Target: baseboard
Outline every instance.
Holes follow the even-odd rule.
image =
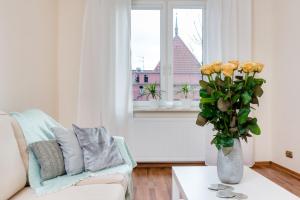
[[[272,168],[282,172],[285,173],[289,174],[290,175],[299,180],[300,180],[300,173],[297,172],[287,168],[276,163],[272,162],[271,165]]]
[[[146,168],[164,167],[181,166],[205,166],[205,162],[203,161],[194,161],[190,162],[139,162],[137,163],[137,167]]]
[[[260,166],[267,167],[271,167],[272,163],[272,161],[259,161],[255,162],[256,163],[252,166],[255,167],[262,167]]]
[[[205,162],[203,161],[194,161],[190,162],[139,162],[137,163],[137,167],[144,168],[166,167],[179,166],[205,166]],[[253,168],[258,167],[269,167],[290,175],[299,180],[300,180],[300,173],[294,171],[280,165],[271,161],[257,161],[253,166]]]
[[[144,161],[146,162],[137,162],[137,167],[146,167],[144,168],[151,167],[164,167],[181,166],[205,166],[205,161],[191,161],[179,162],[175,161],[169,162],[170,161],[162,162],[150,162]],[[272,162],[270,161],[260,161],[255,163],[253,167],[258,167],[262,166],[267,167],[271,167]]]
[[[170,161],[164,162],[150,162],[144,161],[146,162],[137,162],[137,167],[143,167],[147,168],[154,167],[164,167],[181,166],[205,166],[205,161],[191,161],[179,162],[175,161],[169,162]],[[255,163],[253,167],[267,166],[270,167],[272,163],[271,161],[260,161]]]
[[[260,162],[255,162],[254,166],[253,167],[253,168],[258,167],[269,167],[274,169],[280,172],[282,172],[290,175],[299,180],[300,180],[300,173],[297,172],[287,168],[283,166],[278,164],[271,161],[258,161]]]

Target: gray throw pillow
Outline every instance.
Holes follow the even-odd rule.
[[[113,137],[108,134],[105,128],[101,127],[102,128],[80,128],[75,125],[72,126],[77,137],[80,145],[83,151],[85,170],[94,172],[103,169],[110,167],[116,166],[124,163],[124,161]]]
[[[68,175],[74,175],[80,173],[84,170],[84,164],[82,151],[79,144],[76,136],[73,130],[61,128],[59,127],[53,127],[55,128],[51,128],[51,129],[55,136],[58,144],[59,144],[62,150],[63,155],[64,159],[65,169]]]
[[[33,152],[38,161],[40,165],[40,173],[42,181],[45,181],[56,177],[65,174],[65,171],[63,157],[61,150],[59,146],[55,140],[50,140],[48,141],[41,141],[30,144],[29,146]]]

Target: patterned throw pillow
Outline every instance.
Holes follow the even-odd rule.
[[[40,173],[42,181],[45,181],[56,177],[65,174],[65,171],[63,157],[62,152],[59,146],[56,141],[57,140],[50,140],[48,141],[41,141],[30,144],[29,146],[32,150],[40,165]]]
[[[113,137],[108,134],[105,128],[101,127],[102,128],[80,128],[75,125],[72,126],[77,137],[80,145],[83,151],[84,163],[86,171],[92,171],[92,172],[111,167],[123,164],[124,161]]]

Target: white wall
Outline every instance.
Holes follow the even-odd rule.
[[[138,160],[143,161],[191,161],[204,160],[205,147],[204,142],[204,135],[212,132],[208,127],[204,128],[198,127],[195,124],[195,119],[197,114],[195,114],[194,118],[188,118],[150,119],[136,119],[133,126],[133,130],[129,139],[133,153]],[[262,75],[263,77],[267,79],[268,83],[265,87],[265,94],[261,100],[261,104],[259,110],[256,114],[260,123],[262,131],[262,135],[255,138],[255,161],[267,161],[271,160],[271,105],[269,102],[271,101],[271,90],[272,78],[271,74],[272,64],[272,45],[273,41],[272,36],[266,38],[266,35],[272,35],[273,31],[272,20],[272,0],[253,0],[253,59],[260,61],[266,64],[266,69]]]
[[[135,158],[139,161],[204,161],[204,135],[208,129],[206,128],[200,128],[195,125],[195,117],[193,118],[138,118],[134,119],[133,128],[129,136],[129,144]],[[197,116],[197,112],[193,115]]]
[[[84,0],[59,0],[58,3],[58,68],[59,99],[59,118],[60,122],[66,126],[70,127],[72,123],[76,122],[77,106],[78,85],[79,75],[80,57],[80,53],[82,29],[82,24],[84,9]]]
[[[0,109],[11,111],[15,110],[19,111],[32,107],[38,107],[59,118],[60,122],[67,126],[76,121],[78,83],[80,59],[81,32],[84,0],[0,0]],[[298,60],[300,49],[300,26],[297,25],[300,14],[297,9],[300,5],[300,0],[253,0],[253,58],[266,64],[266,68],[262,74],[267,80],[265,91],[259,110],[257,114],[262,128],[262,135],[255,138],[255,161],[262,161],[270,160],[300,172],[300,149],[298,144],[300,140],[297,124],[298,114],[300,110],[297,105],[299,96],[298,92],[300,88],[297,82],[299,71]],[[204,160],[204,136],[207,132],[208,128],[199,128],[194,125],[194,118],[164,118],[162,119],[136,119],[128,139],[131,149],[138,160]],[[295,159],[287,159],[284,155],[285,150],[293,150]]]
[[[272,123],[271,119],[272,115],[272,94],[271,90],[272,86],[273,52],[273,13],[272,4],[273,0],[253,0],[253,19],[252,17],[253,28],[252,32],[253,36],[253,50],[252,54],[254,60],[261,62],[265,64],[265,68],[260,76],[266,79],[267,83],[265,84],[263,88],[265,92],[260,101],[260,105],[255,115],[257,116],[260,127],[261,127],[262,133],[260,136],[255,136],[255,161],[267,161],[271,160],[271,156],[272,134]]]
[[[181,161],[204,160],[204,135],[209,131],[208,128],[200,128],[195,125],[195,120],[197,113],[194,118],[187,118],[135,119],[132,127],[132,131],[128,139],[129,144],[135,157],[141,161],[157,161],[162,160]],[[67,126],[76,120],[76,103],[78,78],[81,35],[83,9],[83,4],[84,0],[72,0],[59,0],[59,56],[58,60],[59,76],[59,118],[62,123]],[[271,83],[270,68],[271,67],[272,37],[264,37],[268,34],[272,35],[272,28],[265,25],[271,23],[272,10],[270,9],[272,0],[254,0],[253,27],[254,27],[253,46],[254,48],[253,55],[256,60],[266,63],[267,69],[263,75],[268,81],[268,85],[265,89],[266,93],[261,103],[261,107],[258,116],[262,126],[262,135],[256,138],[255,144],[255,159],[259,161],[271,160],[271,122],[270,124],[271,108],[269,103],[271,96],[270,87]]]
[[[60,122],[67,126],[76,121],[78,84],[80,57],[81,34],[84,0],[29,0],[25,1],[15,0],[0,1],[0,97],[0,109],[8,111],[20,111],[32,107],[38,107],[59,118]],[[297,9],[300,5],[299,0],[290,0],[286,1],[280,0],[253,0],[253,58],[266,64],[266,68],[262,74],[267,80],[265,91],[259,110],[257,114],[262,128],[262,135],[255,138],[255,161],[261,161],[270,160],[300,172],[300,149],[297,143],[300,139],[297,130],[297,116],[299,109],[297,102],[299,97],[298,93],[292,91],[299,91],[299,86],[296,82],[299,71],[297,56],[300,51],[299,37],[300,33],[299,26],[296,25],[300,17]],[[164,118],[162,119],[136,119],[132,127],[132,131],[128,141],[137,160],[204,160],[204,135],[209,130],[194,126],[194,118]],[[287,159],[284,155],[285,150],[293,150],[295,159]],[[280,82],[282,75],[289,76],[284,79],[285,85]],[[292,89],[286,89],[291,85]]]
[[[56,66],[57,40],[57,0],[1,0],[0,3],[0,109],[7,111],[21,111],[30,108],[40,108],[51,114],[52,116],[57,117],[57,101],[58,97],[57,92],[57,70]]]
[[[300,67],[299,63],[300,55],[300,27],[299,23],[300,17],[300,11],[299,13],[300,4],[300,0],[275,0],[274,3],[274,27],[273,33],[274,37],[274,52],[273,73],[274,83],[272,89],[273,116],[272,118],[273,144],[272,148],[273,154],[272,160],[279,164],[287,167],[300,173],[300,131],[299,127],[300,123],[300,119],[299,115],[300,111],[299,101],[300,97],[300,83],[299,85]],[[285,150],[291,150],[294,154],[294,159],[285,158]]]

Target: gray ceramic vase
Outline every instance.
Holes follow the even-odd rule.
[[[217,168],[218,176],[221,182],[227,184],[238,184],[241,180],[243,176],[243,156],[242,151],[241,144],[239,139],[234,139],[234,144],[232,150],[226,156],[224,153],[222,149],[218,151]]]

